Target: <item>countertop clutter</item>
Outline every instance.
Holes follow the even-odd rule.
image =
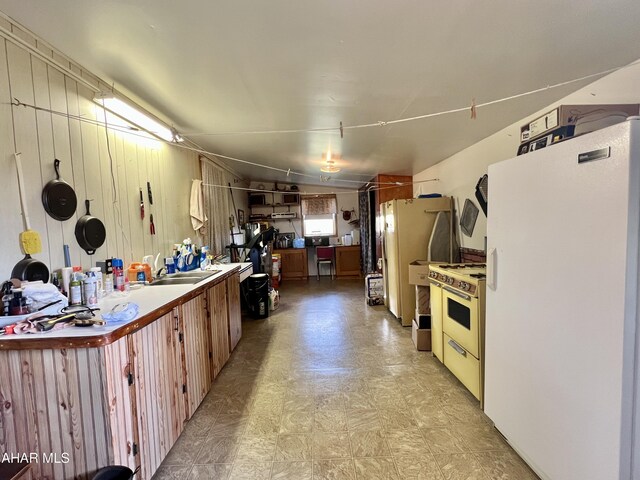
[[[221,281],[236,272],[240,272],[243,279],[251,273],[251,263],[241,263],[239,264],[222,264],[214,266],[219,272],[195,284],[186,284],[164,285],[156,287],[148,286],[139,289],[135,289],[126,295],[120,294],[116,292],[98,302],[98,306],[100,310],[96,312],[96,318],[101,319],[102,315],[128,303],[135,303],[138,307],[138,313],[132,320],[121,322],[107,322],[103,325],[95,325],[89,328],[76,328],[70,327],[46,332],[20,335],[4,335],[0,337],[0,349],[46,348],[54,344],[59,348],[79,346],[96,346],[111,343],[125,334],[133,332],[151,322],[155,316],[175,306],[176,302],[184,301],[212,285]]]

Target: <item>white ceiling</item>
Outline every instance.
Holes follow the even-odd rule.
[[[478,119],[470,120],[469,111],[391,126],[347,130],[343,139],[336,133],[303,133],[201,136],[195,133],[210,133],[336,127],[396,119],[467,106],[474,97],[478,104],[623,65],[640,57],[640,2],[632,0],[539,0],[535,1],[415,0],[227,0],[0,0],[0,9],[82,65],[171,120],[178,130],[210,151],[255,162],[318,174],[322,154],[328,147],[342,155],[342,172],[333,178],[364,178],[373,173],[415,174],[587,84],[579,83],[478,110]],[[274,179],[272,172],[231,162],[232,167],[250,179]]]

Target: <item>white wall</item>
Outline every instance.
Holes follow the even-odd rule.
[[[453,196],[456,200],[456,206],[459,214],[467,197],[477,203],[474,192],[477,181],[487,170],[490,164],[515,157],[519,143],[520,127],[541,114],[545,113],[555,106],[563,104],[575,104],[640,103],[640,65],[634,65],[609,75],[538,111],[443,161],[415,175],[414,182],[431,178],[439,178],[438,182],[414,183],[414,194],[435,192]],[[458,230],[461,246],[470,248],[483,249],[486,232],[486,216],[480,211],[472,238],[467,237]],[[482,109],[479,109],[477,121],[482,121]],[[492,183],[489,177],[489,190]],[[491,201],[489,192],[489,210]]]
[[[22,32],[21,36],[33,47],[26,47],[0,35],[0,186],[4,195],[0,205],[2,232],[0,236],[0,279],[8,279],[14,264],[23,257],[17,238],[23,227],[13,152],[21,152],[26,186],[26,199],[33,229],[41,234],[44,252],[34,256],[49,266],[51,271],[64,267],[63,244],[70,246],[72,264],[87,269],[97,261],[117,256],[128,262],[141,259],[144,254],[168,254],[173,243],[193,234],[188,214],[191,179],[201,177],[197,154],[127,134],[108,132],[112,163],[107,146],[107,138],[103,127],[43,111],[9,105],[12,98],[18,98],[21,102],[90,119],[103,120],[102,112],[92,101],[96,88],[105,87],[98,79],[44,44]],[[41,192],[44,185],[55,176],[53,166],[54,157],[62,161],[61,176],[75,188],[79,206],[74,217],[64,222],[54,220],[45,213],[41,200]],[[107,234],[106,243],[92,256],[87,255],[77,244],[74,233],[76,220],[84,215],[84,201],[92,198],[91,212],[104,222]],[[139,201],[139,188],[143,188],[146,213],[144,220],[140,220]],[[146,190],[146,181],[152,184],[154,205],[149,206]],[[154,213],[156,236],[150,235],[149,216]],[[115,206],[111,177],[112,167],[116,187]],[[52,59],[65,66],[61,68],[49,63],[44,59]]]

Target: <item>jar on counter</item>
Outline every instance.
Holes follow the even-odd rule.
[[[9,311],[9,315],[24,315],[29,313],[25,297],[23,297],[23,291],[19,288],[12,289],[13,297],[10,302]]]

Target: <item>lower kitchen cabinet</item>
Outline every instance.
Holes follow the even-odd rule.
[[[354,245],[352,246],[337,246],[335,249],[336,273],[336,277],[355,276],[361,276],[361,262],[360,245]]]
[[[150,480],[180,435],[185,425],[211,387],[213,380],[229,358],[231,345],[237,342],[241,333],[238,277],[237,273],[189,299],[176,301],[174,306],[158,312],[158,317],[144,320],[144,325],[111,341],[106,337],[91,346],[69,347],[64,339],[54,339],[37,349],[0,349],[0,450],[8,452],[38,452],[42,455],[67,454],[68,462],[38,462],[31,465],[32,479],[70,478],[90,480],[99,468],[109,465],[125,465],[132,469],[139,468],[138,480]]]
[[[227,288],[228,323],[229,325],[229,354],[233,351],[237,345],[242,335],[241,315],[240,292],[240,274],[237,273],[226,280]]]
[[[183,430],[185,419],[185,395],[183,391],[184,373],[182,366],[182,350],[177,328],[179,320],[177,310],[160,318],[144,328],[129,336],[134,378],[135,400],[132,417],[137,420],[139,459],[143,478],[150,478],[157,469]]]
[[[212,382],[219,373],[228,360],[230,355],[229,344],[229,320],[227,304],[227,289],[229,285],[228,280],[214,286],[207,291],[207,309],[209,320],[210,337],[211,377]]]
[[[306,248],[292,248],[288,249],[278,249],[273,252],[281,255],[281,272],[282,280],[293,279],[308,279],[308,267],[307,252]]]
[[[210,354],[210,334],[209,325],[210,321],[207,314],[204,295],[199,295],[181,306],[182,310],[182,327],[185,359],[186,379],[187,418],[191,417],[209,390],[213,378],[212,371],[212,364]]]

